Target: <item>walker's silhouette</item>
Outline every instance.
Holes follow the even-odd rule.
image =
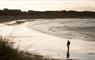
[[[67,48],[68,48],[66,56],[67,56],[67,58],[68,60],[70,56],[69,51],[70,41],[68,39],[67,44]]]
[[[67,47],[69,51],[69,49],[70,41],[68,39],[67,43]]]

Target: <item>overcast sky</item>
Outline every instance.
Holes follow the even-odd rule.
[[[0,0],[0,9],[6,8],[13,9],[20,9],[24,11],[31,10],[43,11],[50,10],[82,10],[95,11],[95,1],[93,0]]]

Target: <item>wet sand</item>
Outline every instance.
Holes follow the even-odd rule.
[[[67,48],[66,44],[68,39],[69,39],[71,43],[70,48],[70,52],[69,50],[70,57],[68,58],[72,59],[87,60],[94,60],[95,58],[95,42],[91,41],[86,41],[79,39],[75,40],[77,39],[73,39],[58,37],[51,34],[42,33],[43,31],[42,32],[34,29],[35,25],[33,28],[33,26],[35,22],[33,22],[33,25],[32,22],[27,22],[19,25],[12,26],[2,25],[1,23],[0,28],[1,26],[0,30],[0,34],[4,36],[6,35],[7,36],[14,37],[14,38],[13,42],[17,42],[13,45],[17,48],[17,47],[21,50],[26,51],[32,53],[30,52],[35,53],[42,55],[44,55],[46,57],[53,58],[62,59],[66,59],[67,49]],[[38,25],[40,24],[36,25],[36,26],[40,26]],[[41,29],[42,28],[38,29],[41,30]],[[32,26],[30,25],[32,24]],[[39,21],[38,22],[39,24]]]

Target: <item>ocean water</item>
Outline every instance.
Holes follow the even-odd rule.
[[[61,37],[71,39],[75,38],[73,39],[80,39],[88,41],[95,41],[95,19],[51,19],[53,20],[48,19],[46,20],[35,21],[35,23],[34,23],[32,28],[34,28],[40,31],[51,34]]]

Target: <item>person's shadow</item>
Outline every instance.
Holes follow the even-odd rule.
[[[67,46],[67,51],[66,56],[68,60],[70,57],[69,51],[70,41],[68,39]]]

